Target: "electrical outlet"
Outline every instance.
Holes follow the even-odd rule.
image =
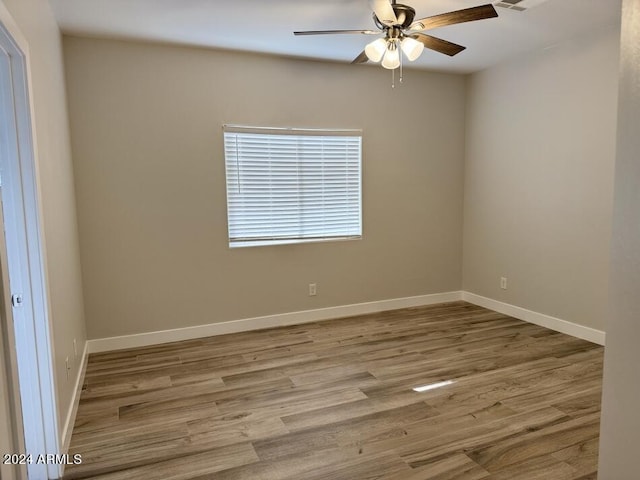
[[[308,291],[309,296],[316,296],[317,294],[317,286],[315,283],[311,283],[310,282]]]
[[[77,343],[75,338],[74,337],[73,341],[74,359],[77,359],[78,354],[77,349]]]
[[[500,287],[501,289],[506,290],[507,288],[507,277],[501,277],[500,282]]]
[[[71,367],[69,361],[69,357],[66,357],[65,361],[66,371],[66,377],[68,381],[69,379]]]

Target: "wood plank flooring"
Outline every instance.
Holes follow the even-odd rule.
[[[583,480],[596,478],[603,351],[602,347],[508,317],[462,301],[322,322],[90,355],[69,454],[82,454],[83,464],[67,466],[64,479],[144,480],[300,480],[446,480]],[[450,380],[454,383],[419,393],[412,388]]]

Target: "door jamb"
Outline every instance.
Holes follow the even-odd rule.
[[[30,63],[28,43],[5,6],[0,1],[0,36],[10,55],[16,115],[16,126],[20,155],[17,176],[20,180],[23,195],[26,236],[29,267],[29,278],[25,279],[30,288],[36,328],[34,341],[37,352],[38,385],[41,395],[37,401],[43,413],[42,431],[46,452],[37,452],[60,454],[59,423],[56,392],[56,380],[53,360],[54,354],[49,313],[51,309],[47,278],[43,231],[40,215],[42,205],[38,180],[34,109],[30,96],[32,91],[29,67]],[[6,251],[0,254],[2,262],[2,297],[0,316],[4,326],[4,343],[13,345],[14,339],[13,319],[6,261]],[[16,381],[18,360],[15,348],[8,348],[5,352],[9,358],[2,359],[8,364],[8,377],[12,398],[19,397],[19,385]],[[21,403],[19,400],[12,413],[17,416],[13,418],[14,435],[20,444],[13,447],[24,447],[24,431],[22,427]],[[48,464],[47,476],[52,479],[61,477],[62,465]],[[3,238],[0,247],[7,247]]]

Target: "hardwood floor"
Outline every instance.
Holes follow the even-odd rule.
[[[263,480],[293,479],[382,480],[579,480],[596,479],[603,352],[602,347],[462,302],[451,303],[348,318],[91,355],[69,452],[82,454],[83,464],[67,467],[64,479]],[[418,393],[412,388],[446,381],[454,383]]]

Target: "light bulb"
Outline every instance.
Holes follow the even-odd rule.
[[[410,37],[406,37],[402,40],[401,45],[402,50],[409,61],[413,61],[417,59],[422,53],[424,49],[424,44]]]
[[[381,64],[384,68],[389,69],[397,69],[400,65],[400,60],[399,51],[394,43],[390,42]]]
[[[365,53],[369,59],[373,62],[379,62],[382,58],[387,48],[387,40],[383,38],[379,38],[374,41],[366,45],[365,49]]]

